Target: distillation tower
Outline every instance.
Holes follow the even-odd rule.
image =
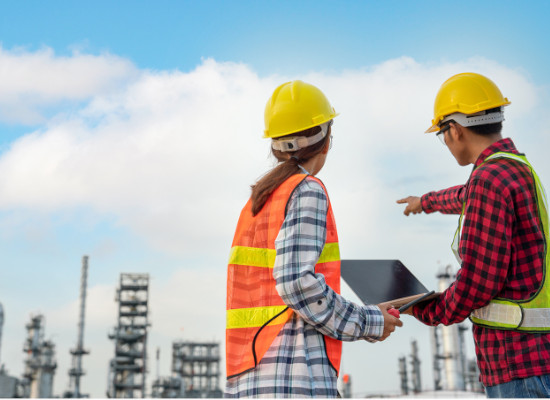
[[[69,398],[75,398],[90,397],[87,395],[83,395],[81,392],[81,386],[80,384],[81,378],[85,373],[82,367],[82,356],[90,353],[84,349],[84,338],[85,312],[87,289],[88,261],[89,256],[85,255],[82,258],[81,276],[80,287],[80,304],[78,328],[77,344],[75,348],[70,350],[70,354],[72,355],[72,365],[68,372],[70,380],[69,389],[64,393],[64,397]]]
[[[449,326],[437,326],[432,329],[432,347],[434,355],[434,385],[436,390],[444,389],[454,391],[465,391],[466,356],[464,350],[464,332],[467,328],[460,324],[454,324]],[[454,274],[451,273],[451,266],[449,265],[437,274],[438,282],[438,290],[441,292],[448,288],[454,279]],[[442,368],[443,374],[441,372]]]
[[[55,345],[50,340],[44,340],[44,316],[39,314],[35,316],[31,316],[31,321],[26,325],[27,333],[27,338],[24,344],[24,351],[27,355],[25,361],[25,365],[22,384],[23,390],[23,397],[28,398],[48,398],[52,397],[54,375],[57,365],[55,358]]]
[[[120,281],[116,299],[118,303],[118,326],[109,334],[109,338],[115,341],[115,357],[110,361],[107,397],[128,398],[146,397],[145,384],[147,368],[146,364],[147,356],[146,351],[148,324],[149,274],[142,274],[122,273],[120,277]]]
[[[465,322],[446,326],[440,325],[431,329],[432,342],[434,386],[435,390],[464,391],[483,392],[483,388],[479,382],[479,371],[475,360],[467,360],[465,341],[465,335],[468,327]],[[437,276],[438,280],[438,290],[441,292],[448,288],[455,278],[455,274],[452,273],[450,264],[439,272]]]

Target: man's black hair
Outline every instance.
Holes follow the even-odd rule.
[[[496,134],[500,134],[502,130],[502,122],[487,124],[473,126],[467,127],[474,133],[479,135],[486,136]],[[497,107],[492,109],[486,110],[486,115],[494,112],[499,112],[503,109],[501,107]]]

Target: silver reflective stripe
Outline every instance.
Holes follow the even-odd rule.
[[[526,328],[533,327],[542,328],[550,326],[550,309],[544,308],[526,308],[522,311],[524,311],[524,318],[521,327]]]
[[[499,303],[491,303],[486,306],[475,310],[471,314],[472,316],[481,320],[497,323],[511,325],[518,327],[522,320],[522,315],[521,308],[517,306]]]
[[[517,326],[523,328],[544,328],[550,326],[550,309],[546,308],[523,308],[523,322],[522,319],[522,313],[520,307],[507,304],[492,303],[484,307],[473,311],[470,315],[481,320],[490,322]]]

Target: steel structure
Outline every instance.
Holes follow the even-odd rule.
[[[149,274],[142,274],[122,273],[120,277],[120,281],[115,300],[118,302],[118,326],[109,334],[109,338],[115,341],[115,356],[110,362],[109,369],[107,397],[132,398],[146,397],[145,386],[147,367],[147,354],[146,349],[148,328]]]
[[[26,325],[27,333],[27,337],[23,349],[27,356],[25,363],[22,385],[23,389],[23,397],[38,398],[48,398],[52,397],[54,375],[57,365],[55,358],[55,345],[50,340],[44,340],[44,319],[43,315],[31,316],[31,321]]]
[[[159,377],[153,381],[152,388],[152,398],[181,398],[185,397],[185,391],[183,387],[181,378],[177,377]]]
[[[80,286],[80,306],[78,327],[77,346],[69,351],[72,356],[72,365],[68,372],[70,380],[69,389],[64,393],[64,397],[69,398],[75,398],[90,397],[87,395],[83,395],[81,392],[81,388],[80,384],[81,378],[85,373],[82,367],[82,356],[90,353],[84,349],[84,338],[85,312],[87,285],[88,265],[88,256],[84,255],[82,258],[81,277]]]
[[[407,367],[406,358],[405,356],[398,358],[398,364],[400,379],[400,383],[401,393],[405,396],[409,394],[409,387],[408,380]]]
[[[218,398],[224,396],[219,387],[220,375],[220,365],[219,344],[212,342],[195,342],[179,341],[172,344],[172,370],[173,376],[180,379],[183,383],[184,397],[200,397],[205,398],[209,397]]]

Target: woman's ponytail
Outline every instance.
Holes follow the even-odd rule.
[[[255,184],[251,186],[252,190],[251,198],[252,202],[252,213],[254,216],[259,213],[272,193],[285,181],[292,176],[302,171],[299,165],[306,162],[314,156],[322,151],[328,140],[330,140],[330,129],[323,140],[310,146],[300,149],[292,153],[291,157],[287,156],[290,154],[281,151],[272,149],[272,153],[280,163],[258,180]],[[287,137],[298,136],[313,136],[322,129],[318,126],[290,135]]]

